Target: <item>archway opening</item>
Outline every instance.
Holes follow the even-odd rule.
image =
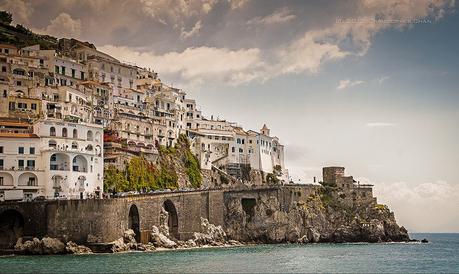
[[[128,227],[133,230],[135,234],[135,238],[137,242],[140,242],[140,219],[138,209],[136,205],[131,205],[129,212],[128,223]]]
[[[173,203],[171,200],[166,200],[163,205],[164,209],[168,212],[168,223],[169,231],[170,235],[177,239],[179,239],[178,225],[178,217],[175,205]]]
[[[24,224],[24,219],[21,213],[15,210],[6,210],[0,214],[0,249],[9,249],[13,248],[16,243],[17,239],[23,236]]]

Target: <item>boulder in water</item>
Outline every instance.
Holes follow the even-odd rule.
[[[54,238],[46,237],[41,240],[42,242],[43,250],[43,254],[63,254],[65,251],[65,244],[58,239]]]
[[[155,247],[173,248],[177,246],[177,243],[171,240],[166,236],[160,232],[159,228],[155,226],[153,226],[150,234],[151,240]]]
[[[87,247],[82,245],[78,245],[74,242],[72,241],[68,241],[65,247],[66,252],[70,254],[89,254],[93,253],[91,249]]]

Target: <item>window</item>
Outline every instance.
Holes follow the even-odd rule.
[[[24,147],[18,147],[18,153],[20,154],[24,154]]]
[[[85,75],[83,71],[81,71],[80,74],[80,79],[83,80],[85,79]]]
[[[241,139],[239,138],[237,138],[237,144],[241,144]]]
[[[19,169],[23,169],[24,167],[24,160],[20,159],[22,160],[18,160],[18,163]]]
[[[34,153],[35,155],[35,147],[30,147],[29,150],[29,154],[33,155]]]
[[[68,136],[67,132],[67,128],[64,127],[62,130],[62,137],[67,137]]]
[[[51,127],[50,130],[50,136],[56,136],[56,131],[55,127]]]
[[[243,145],[245,143],[245,139],[243,139],[241,141]]]
[[[73,69],[71,70],[72,74],[72,77],[75,78],[75,73],[76,73],[75,69]]]
[[[0,153],[4,153],[4,147],[2,146],[0,146]]]
[[[28,184],[26,185],[30,186],[34,186],[38,185],[36,183],[36,178],[34,177],[29,177],[28,182]]]
[[[239,153],[243,153],[243,149],[241,148],[239,148]]]
[[[249,140],[249,144],[252,144],[252,140]]]
[[[87,133],[87,141],[93,141],[93,133],[90,129]],[[129,125],[128,123],[127,129],[129,130]]]
[[[236,152],[235,151],[235,147],[232,147],[232,153]]]
[[[4,177],[0,177],[0,186],[3,186],[4,181]]]
[[[65,67],[63,66],[61,66],[61,74],[65,75]]]
[[[16,106],[15,102],[9,102],[9,110],[15,110],[15,106]]]
[[[37,108],[37,104],[36,103],[32,103],[31,105],[31,109],[34,110],[38,109]]]
[[[4,165],[4,160],[2,159],[0,159],[0,169],[3,169]]]
[[[35,160],[27,160],[27,167],[29,170],[33,170],[35,167]]]
[[[16,85],[18,86],[22,86],[22,82],[20,81],[16,81]]]
[[[77,129],[73,129],[73,139],[78,139],[78,134]]]
[[[56,65],[55,68],[55,73],[57,73],[58,75],[59,71],[59,66]]]

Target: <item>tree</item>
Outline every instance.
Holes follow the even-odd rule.
[[[12,14],[6,11],[0,11],[0,22],[4,24],[10,25],[12,21]]]

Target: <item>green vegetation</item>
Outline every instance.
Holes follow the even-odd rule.
[[[0,23],[7,24],[7,25],[11,24],[12,20],[12,14],[8,12],[4,11],[0,11]]]
[[[184,136],[180,136],[175,147],[159,147],[159,158],[157,166],[141,156],[132,158],[124,170],[118,170],[113,166],[108,167],[105,171],[104,188],[108,191],[122,192],[135,190],[139,191],[144,190],[146,191],[160,189],[176,189],[179,187],[178,183],[179,179],[178,174],[179,170],[187,174],[188,180],[190,187],[197,188],[201,187],[202,178],[199,161],[190,151],[188,139]]]
[[[186,159],[185,160],[186,173],[187,173],[190,183],[192,187],[197,188],[201,185],[202,179],[202,178],[199,161],[198,160],[191,152],[191,151],[187,150],[185,154]]]
[[[47,35],[42,35],[36,34],[27,28],[19,24],[15,26],[10,25],[13,19],[11,13],[4,11],[0,11],[0,42],[13,45],[19,48],[40,44],[41,49],[58,49],[58,39],[54,37]]]
[[[275,184],[275,185],[279,184],[280,181],[278,177],[272,173],[268,173],[266,177],[266,180],[268,184]]]

